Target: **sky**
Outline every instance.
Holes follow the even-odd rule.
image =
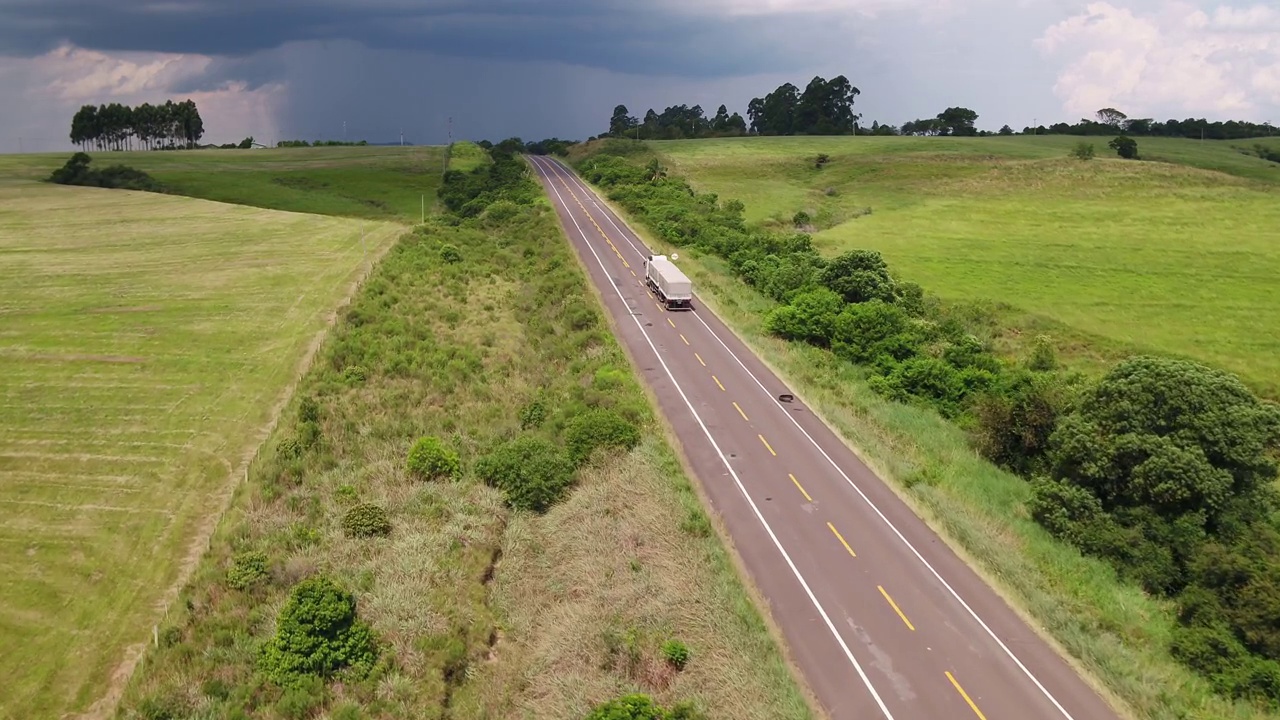
[[[682,0],[65,0],[0,0],[0,152],[67,150],[70,119],[80,105],[195,100],[205,121],[207,142],[337,139],[439,143],[453,139],[585,138],[605,131],[614,105],[625,104],[634,116],[676,104],[701,105],[710,116],[721,103],[745,116],[748,101],[788,81],[803,88],[812,77],[844,75],[861,91],[854,106],[864,122],[899,124],[958,105],[976,110],[982,130],[1077,121],[1107,106],[1135,117],[1237,119],[1280,125],[1280,2],[1239,0]]]

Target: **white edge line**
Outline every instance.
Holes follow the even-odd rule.
[[[856,670],[887,720],[894,718],[838,631],[756,505],[692,404],[635,315],[631,316],[681,397],[729,472],[759,521],[765,529],[813,604],[822,616],[825,623]],[[576,220],[572,211],[548,177],[547,186],[555,193],[584,242],[595,258],[621,301],[626,305],[626,300],[598,254]],[[544,167],[535,161],[535,167]]]
[[[1069,720],[1074,720],[1073,716],[1066,710],[1019,659],[921,554],[812,437],[760,381],[705,321],[695,307],[693,314],[747,373],[779,409],[826,459],[867,504],[947,590],[1013,661],[1055,707]],[[612,213],[601,209],[606,219],[622,236],[639,255],[644,255],[612,218]],[[564,171],[586,191],[594,194],[577,175]]]

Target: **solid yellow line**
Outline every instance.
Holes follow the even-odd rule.
[[[812,499],[799,482],[793,474],[789,474],[790,479],[792,480],[795,485],[805,497],[808,502],[812,503],[814,501]]]
[[[726,391],[724,387],[721,383],[716,376],[712,375],[713,378],[722,391]]]
[[[772,448],[767,441],[763,436],[758,434],[758,436],[767,449],[771,452],[772,455],[777,456],[777,454]]]
[[[743,418],[748,422],[750,422],[744,411],[742,409],[735,401],[733,404]]]
[[[695,352],[695,356],[699,361],[702,366],[706,367],[706,365],[705,361],[701,358],[699,354]]]
[[[674,328],[675,328],[675,326],[673,320],[670,318],[668,318],[668,321],[670,325]]]
[[[845,548],[849,552],[851,556],[856,557],[856,554],[845,540],[832,524],[829,521],[827,524],[829,528]]]
[[[910,630],[915,631],[914,627],[882,586],[877,586],[880,592],[895,611],[908,627]]]
[[[946,675],[952,684],[980,720],[986,720],[986,718],[949,671],[946,671]]]

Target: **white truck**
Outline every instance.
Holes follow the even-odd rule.
[[[692,281],[664,255],[650,255],[644,263],[645,279],[647,285],[662,301],[668,310],[692,310]]]

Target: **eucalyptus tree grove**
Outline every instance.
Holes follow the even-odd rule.
[[[102,105],[84,105],[76,112],[71,124],[70,140],[84,149],[111,150],[194,148],[204,133],[203,121],[194,102],[189,99],[179,103],[168,100],[162,105],[143,104],[135,108],[117,103]]]

